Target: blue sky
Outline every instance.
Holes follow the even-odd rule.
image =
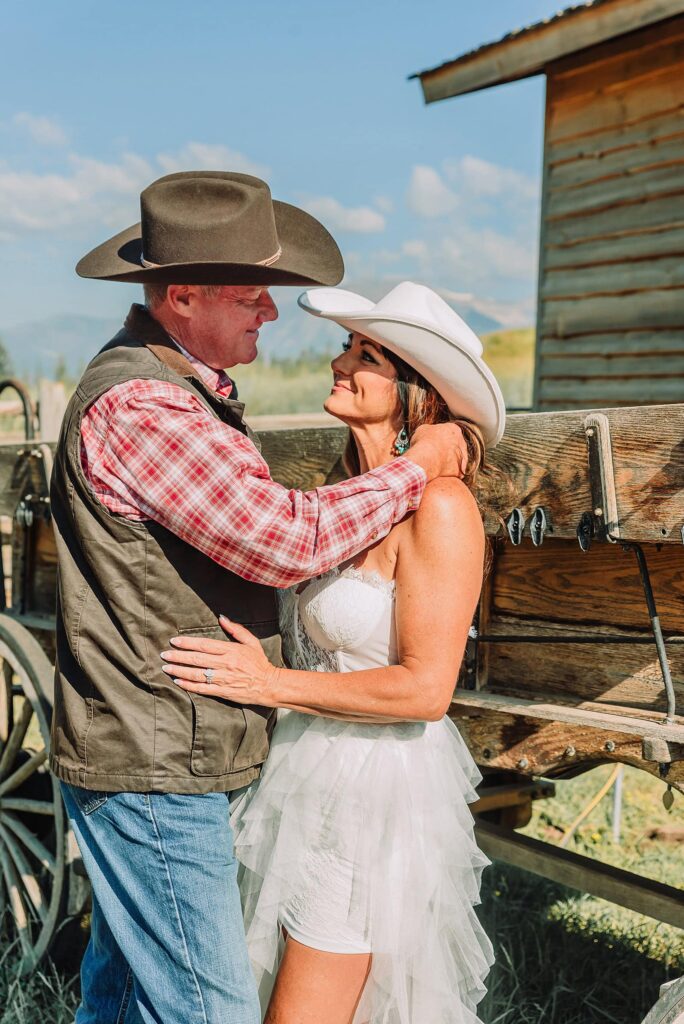
[[[253,171],[267,178],[276,197],[303,205],[325,222],[338,239],[348,266],[344,285],[378,295],[403,277],[422,281],[511,325],[533,322],[544,80],[539,78],[424,107],[419,83],[406,77],[558,10],[558,0],[490,0],[477,4],[460,0],[348,0],[344,5],[308,0],[252,0],[247,4],[215,0],[119,0],[115,3],[85,0],[3,0],[3,60],[0,72],[0,245],[4,253],[1,328],[59,313],[118,316],[139,293],[133,286],[79,281],[72,268],[83,252],[138,219],[138,193],[145,184],[169,170],[214,167]]]

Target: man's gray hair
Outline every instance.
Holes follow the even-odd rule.
[[[144,299],[146,307],[151,311],[158,307],[165,301],[168,287],[168,284],[156,283],[151,282],[143,284]],[[220,293],[222,285],[208,285],[201,288],[204,295],[208,297],[216,297]]]

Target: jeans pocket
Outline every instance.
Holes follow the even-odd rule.
[[[72,785],[68,785],[68,789],[78,807],[85,816],[89,815],[104,805],[112,794],[106,792],[95,790],[90,790]]]

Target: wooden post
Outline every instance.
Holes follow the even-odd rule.
[[[50,442],[58,439],[60,429],[67,403],[67,397],[64,383],[60,381],[51,381],[41,377],[38,387],[38,410],[41,440]]]

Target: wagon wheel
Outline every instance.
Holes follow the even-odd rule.
[[[64,811],[57,780],[47,772],[51,708],[53,696],[53,670],[44,652],[26,628],[5,614],[0,614],[0,913],[0,923],[10,939],[17,941],[21,958],[21,972],[25,974],[32,970],[48,949],[61,919],[66,894],[65,879],[66,832]]]
[[[682,1024],[684,1020],[684,976],[665,984],[661,987],[659,1000],[641,1024]]]

